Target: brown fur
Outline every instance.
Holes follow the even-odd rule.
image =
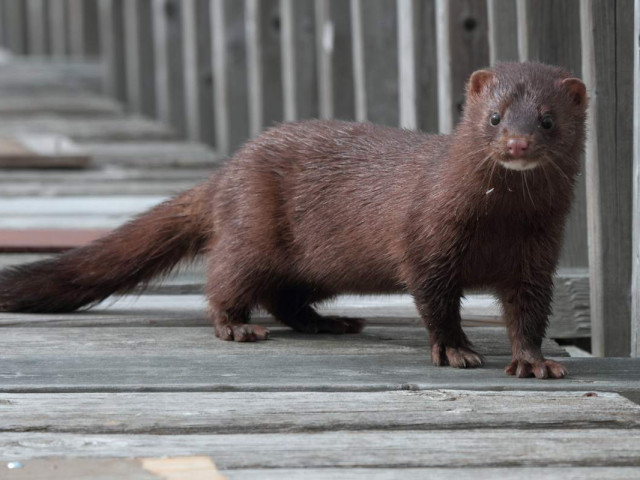
[[[364,327],[361,320],[319,316],[312,305],[342,293],[410,292],[429,331],[433,364],[472,368],[482,363],[461,328],[459,306],[464,289],[484,288],[495,292],[502,301],[513,349],[513,360],[506,372],[520,376],[559,377],[567,373],[560,364],[543,359],[540,349],[550,311],[553,276],[559,255],[564,221],[569,209],[583,145],[586,97],[583,84],[560,69],[540,64],[504,64],[472,75],[463,119],[453,135],[431,135],[373,125],[333,121],[311,121],[278,125],[244,146],[225,167],[208,182],[156,208],[95,243],[53,259],[0,272],[0,311],[69,311],[127,290],[169,269],[184,256],[205,252],[208,263],[207,297],[217,336],[226,340],[251,341],[267,338],[266,328],[248,325],[250,310],[258,304],[295,329],[310,332],[358,332]],[[513,161],[506,152],[506,140],[515,136],[529,141],[526,159],[541,161],[537,168],[525,171],[508,170],[497,161]],[[540,129],[540,116],[549,112],[556,124],[552,130]],[[500,112],[503,121],[495,127],[488,123],[491,113]]]

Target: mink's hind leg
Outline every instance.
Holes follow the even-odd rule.
[[[262,306],[278,320],[297,331],[305,333],[331,333],[335,334],[358,333],[362,331],[366,323],[364,319],[336,316],[321,316],[310,305],[328,297],[329,295],[311,294],[309,290],[302,288],[282,288],[261,300]]]
[[[223,340],[241,342],[253,342],[267,339],[270,331],[266,328],[258,325],[249,325],[251,308],[256,304],[255,300],[260,284],[259,276],[252,272],[240,272],[233,261],[228,261],[234,257],[229,256],[226,262],[211,262],[209,271],[207,284],[205,290],[216,336]]]

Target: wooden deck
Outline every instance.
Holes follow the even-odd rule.
[[[555,382],[513,378],[502,373],[510,354],[503,327],[470,327],[490,323],[496,312],[489,304],[471,305],[464,311],[468,334],[487,358],[487,366],[473,371],[430,366],[427,335],[405,297],[344,299],[324,310],[368,317],[369,325],[361,335],[306,335],[294,333],[260,314],[256,322],[271,326],[272,339],[255,345],[216,341],[205,317],[202,298],[197,295],[198,268],[140,297],[108,302],[90,311],[64,315],[0,315],[0,479],[134,479],[162,478],[130,458],[205,456],[229,479],[379,479],[408,478],[629,479],[640,478],[640,405],[640,361],[636,359],[572,358],[552,340],[544,344],[546,355],[564,358],[571,376]],[[92,66],[21,64],[0,68],[0,132],[49,131],[70,136],[94,155],[92,168],[74,171],[9,170],[0,172],[0,229],[112,228],[143,207],[204,178],[221,160],[203,145],[178,141],[165,127],[144,119],[129,117],[120,106],[95,93],[96,72]],[[0,254],[0,266],[35,258],[41,254]],[[8,462],[20,462],[23,468],[7,469]]]

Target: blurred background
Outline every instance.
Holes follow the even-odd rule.
[[[589,144],[558,272],[551,337],[576,344],[599,355],[628,355],[637,349],[631,298],[632,246],[634,47],[634,4],[632,0],[43,0],[0,0],[0,252],[0,265],[15,264],[86,243],[160,201],[203,180],[242,143],[277,122],[321,117],[373,122],[436,133],[449,133],[454,128],[464,104],[464,83],[472,71],[501,61],[537,60],[562,66],[587,82],[592,100]],[[478,295],[465,303],[467,323],[500,324],[500,314],[488,296]],[[203,272],[197,266],[159,287],[156,292],[188,294],[199,292]],[[371,299],[367,308],[386,308],[393,304],[408,316],[415,315],[410,299]]]

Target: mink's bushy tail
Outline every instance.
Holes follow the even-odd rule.
[[[159,205],[100,239],[86,246],[71,250],[54,258],[23,265],[8,268],[0,272],[0,312],[68,312],[100,301],[115,293],[125,293],[159,275],[166,272],[183,258],[192,258],[202,249],[213,232],[212,223],[210,189],[207,184],[203,184]]]

